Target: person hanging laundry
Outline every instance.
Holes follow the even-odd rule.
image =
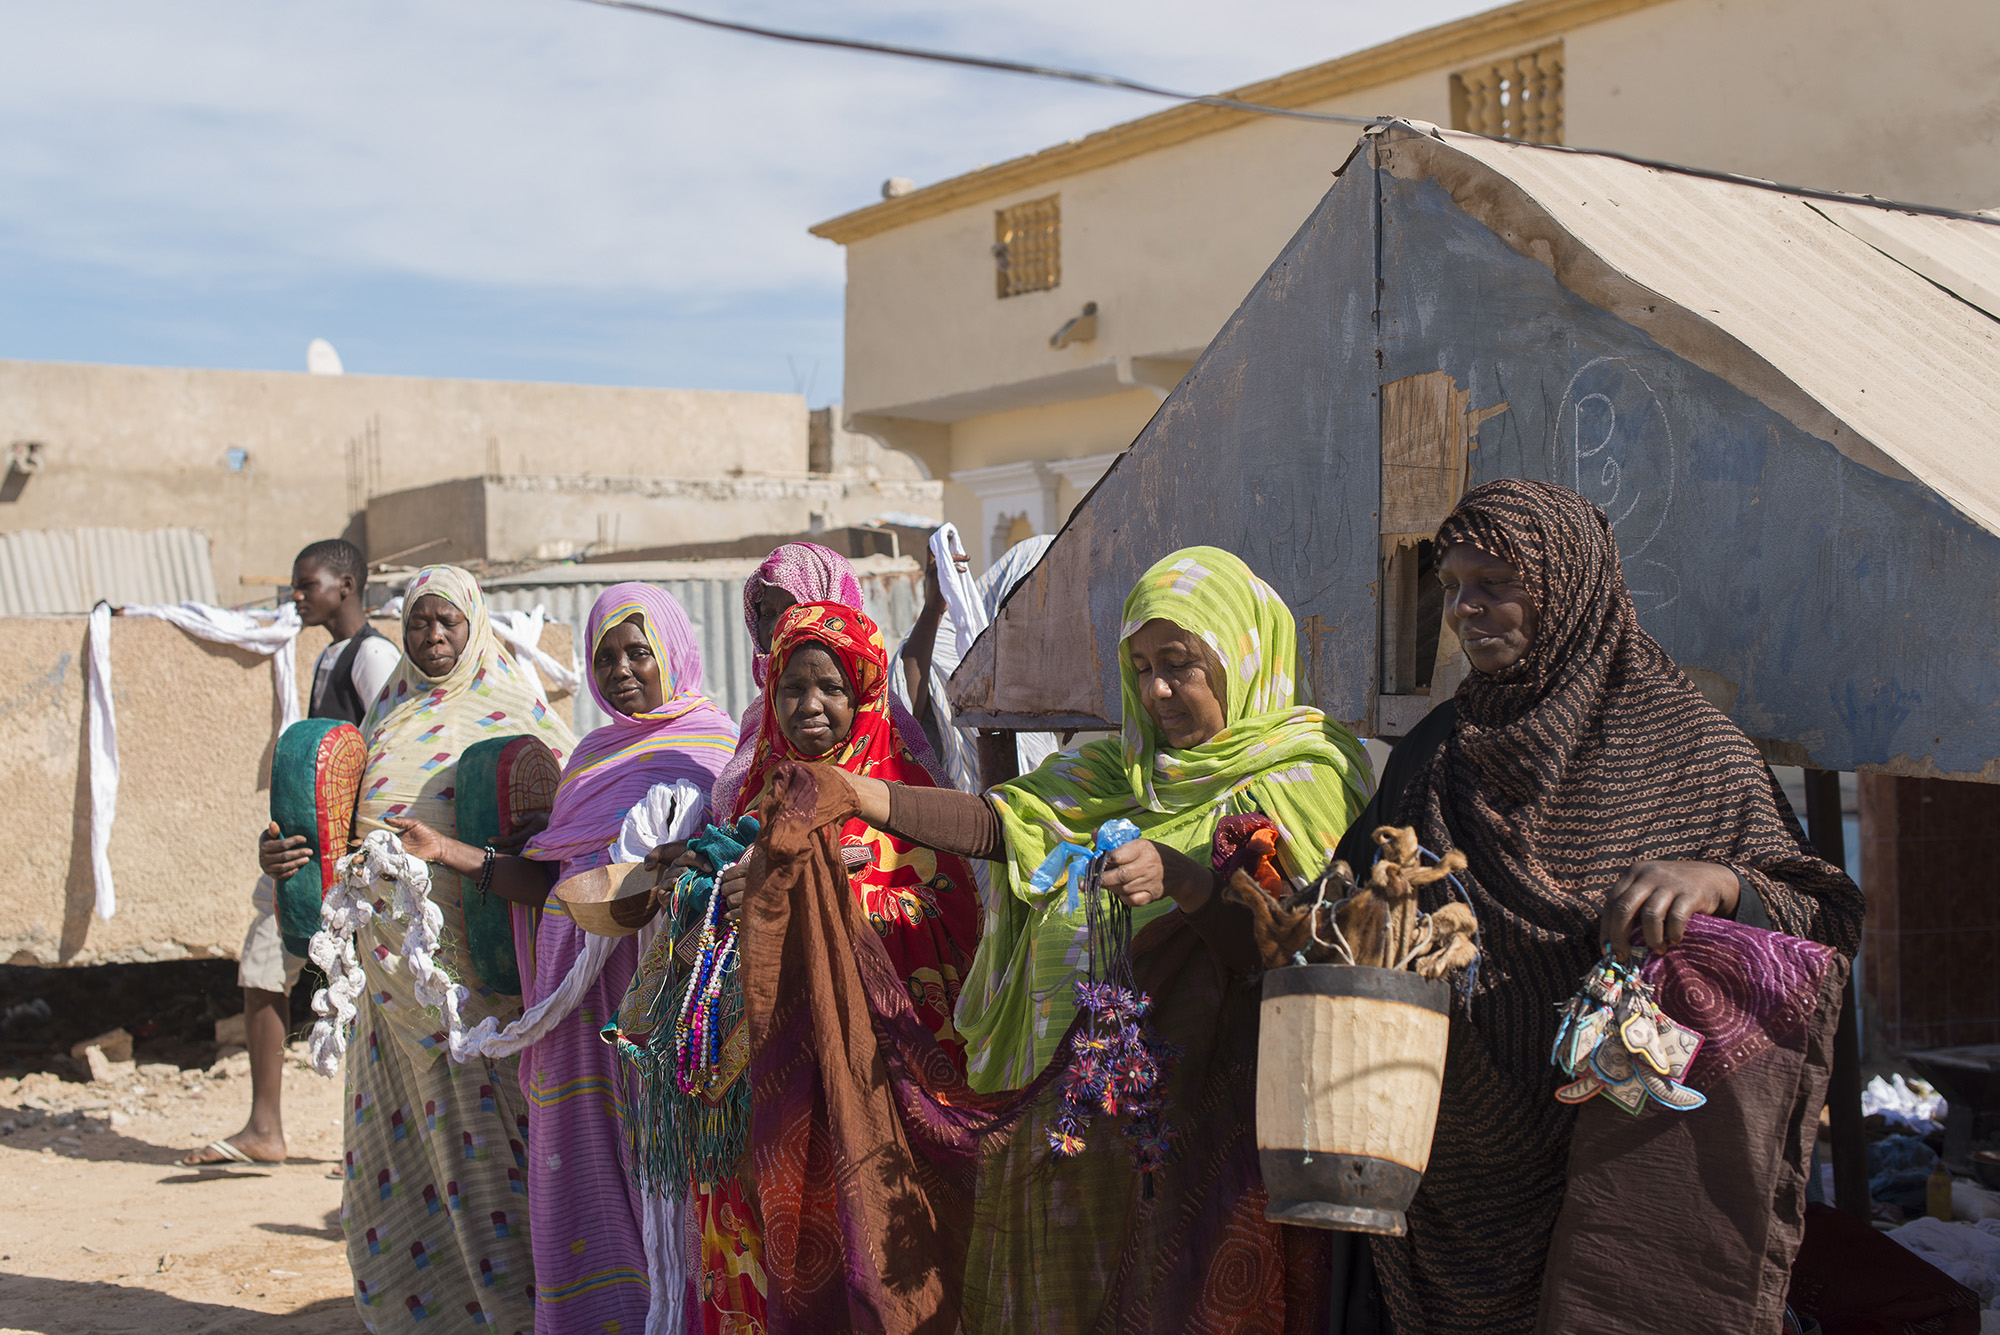
[[[358,1316],[370,1331],[473,1331],[526,1335],[535,1329],[536,1293],[526,1175],[531,1141],[517,1057],[452,1062],[440,1014],[419,1002],[403,954],[408,924],[380,912],[358,929],[353,944],[365,983],[345,1051],[343,1224]],[[354,838],[417,823],[447,839],[456,833],[455,784],[460,753],[488,737],[535,736],[561,758],[574,746],[569,728],[549,706],[540,681],[500,645],[475,577],[456,566],[428,566],[406,588],[402,620],[403,658],[360,725],[368,748],[353,827]],[[460,1013],[464,1024],[507,1023],[521,1013],[521,999],[479,983],[460,923],[478,878],[434,864],[428,897],[443,919],[434,959],[452,979],[470,987]],[[268,836],[259,849],[266,871],[275,874],[288,857],[282,841]]]
[[[898,669],[891,682],[897,698],[920,723],[951,780],[960,791],[971,792],[983,790],[977,739],[971,730],[957,725],[944,685],[970,644],[964,637],[965,623],[990,624],[1013,589],[1031,572],[1054,541],[1053,535],[1039,535],[1015,544],[975,583],[963,574],[966,558],[957,546],[957,528],[945,524],[932,538],[926,559],[925,600],[917,619],[894,656]],[[1050,733],[1017,733],[1013,735],[1016,773],[1029,773],[1058,746]],[[944,590],[949,581],[978,607],[953,605]],[[938,548],[944,546],[951,571],[940,568]],[[974,869],[985,890],[983,874],[976,865]]]
[[[244,1129],[186,1155],[181,1162],[187,1166],[226,1163],[282,1162],[287,1154],[282,1119],[282,1062],[289,1024],[288,999],[305,962],[284,948],[276,913],[276,883],[269,873],[256,881],[251,897],[253,916],[240,954],[239,983],[244,992],[245,1039],[251,1070],[252,1107]],[[340,719],[358,725],[402,656],[392,641],[372,630],[365,613],[366,565],[360,549],[343,539],[328,539],[308,545],[294,559],[290,596],[304,626],[326,626],[335,639],[316,659],[307,717]],[[303,836],[282,843],[288,854],[283,863],[287,876],[307,861]]]

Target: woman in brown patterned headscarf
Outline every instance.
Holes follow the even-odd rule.
[[[1701,696],[1637,620],[1608,520],[1594,504],[1562,486],[1512,479],[1483,484],[1466,495],[1436,534],[1447,613],[1473,668],[1454,696],[1396,748],[1374,806],[1352,828],[1363,837],[1379,823],[1413,824],[1430,850],[1462,849],[1470,864],[1465,879],[1483,930],[1484,959],[1467,1017],[1454,1016],[1434,1148],[1403,1239],[1373,1239],[1374,1263],[1397,1335],[1526,1332],[1534,1326],[1551,1232],[1562,1204],[1575,1109],[1556,1102],[1550,1060],[1559,1008],[1608,940],[1622,949],[1638,927],[1653,950],[1679,942],[1690,915],[1712,914],[1823,942],[1851,957],[1858,943],[1863,901],[1855,884],[1807,846],[1787,801],[1749,739]],[[1373,850],[1350,844],[1341,853],[1365,867]]]

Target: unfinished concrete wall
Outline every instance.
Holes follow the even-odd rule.
[[[195,639],[164,622],[137,618],[112,621],[111,668],[119,738],[120,788],[110,853],[119,907],[110,922],[94,916],[86,730],[86,619],[0,617],[0,811],[5,811],[9,870],[0,880],[0,961],[47,966],[236,956],[249,920],[249,893],[258,875],[254,839],[269,819],[269,768],[277,710],[270,659]],[[330,641],[327,631],[307,628],[297,640],[296,688],[303,703],[317,655]],[[569,627],[550,625],[541,643],[559,661],[568,661]],[[567,718],[570,698],[557,695],[552,702]],[[375,628],[395,637],[397,624],[383,620]]]
[[[585,477],[803,477],[807,472],[807,410],[797,395],[0,361],[0,450],[17,441],[40,442],[40,466],[14,494],[0,493],[0,527],[10,530],[112,525],[131,528],[200,527],[212,536],[217,595],[227,604],[262,599],[306,542],[330,536],[362,537],[358,516],[373,495],[459,478],[507,473]]]
[[[719,542],[741,536],[841,528],[891,513],[935,518],[941,511],[941,483],[914,478],[665,476],[608,477],[509,474],[495,477],[468,478],[371,498],[367,513],[369,559],[410,564],[431,562],[557,560],[585,550],[618,551],[701,542]],[[914,474],[915,462],[875,445],[875,453],[902,461]]]

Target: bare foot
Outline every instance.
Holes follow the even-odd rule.
[[[288,1154],[283,1135],[259,1134],[247,1128],[225,1141],[250,1161],[258,1163],[282,1163]],[[192,1167],[241,1162],[217,1150],[213,1144],[189,1152],[180,1162],[184,1166]]]

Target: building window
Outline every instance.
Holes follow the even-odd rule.
[[[1563,144],[1563,45],[1559,42],[1530,52],[1455,73],[1451,77],[1451,97],[1454,128],[1496,138],[1552,144]]]
[[[1059,287],[1060,279],[1060,196],[1051,196],[995,211],[996,291],[1000,298]]]

